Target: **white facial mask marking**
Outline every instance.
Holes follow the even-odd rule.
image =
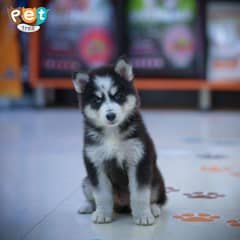
[[[117,117],[120,113],[120,106],[116,103],[110,100],[109,93],[112,89],[112,87],[113,83],[111,78],[107,76],[103,77],[99,77],[97,76],[94,81],[96,85],[104,96],[105,98],[105,99],[101,106],[99,110],[99,119],[106,124],[108,123],[108,120],[106,118],[107,113],[112,112],[116,114]]]
[[[111,88],[110,93],[112,96],[116,94],[118,89],[115,85],[114,87]]]
[[[87,116],[90,119],[98,126],[104,126],[113,127],[119,124],[125,119],[126,119],[134,108],[135,108],[137,100],[135,96],[133,95],[128,95],[125,102],[121,105],[111,100],[109,96],[109,91],[111,94],[117,91],[117,87],[113,85],[112,79],[108,76],[103,77],[99,77],[97,76],[94,81],[98,89],[95,93],[96,93],[97,97],[98,95],[102,97],[104,94],[104,102],[103,102],[98,110],[92,109],[90,105],[86,105],[84,109],[84,112]],[[110,113],[108,112],[112,112],[116,114],[115,122],[114,124],[110,124],[106,117],[107,113]]]
[[[94,80],[95,83],[99,90],[105,93],[109,91],[112,85],[112,81],[110,77],[108,76],[97,76]]]

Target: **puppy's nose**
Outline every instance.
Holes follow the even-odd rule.
[[[111,112],[109,114],[108,112],[106,116],[107,120],[112,121],[114,121],[116,117],[116,114]]]

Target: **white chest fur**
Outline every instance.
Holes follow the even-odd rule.
[[[135,165],[141,158],[144,152],[144,147],[142,143],[139,139],[135,138],[129,139],[123,139],[124,135],[119,133],[118,129],[113,129],[106,130],[104,134],[100,139],[100,144],[95,146],[91,145],[87,145],[85,148],[86,155],[87,155],[91,162],[93,162],[95,166],[100,166],[103,161],[107,161],[115,158],[120,166],[122,166],[124,160],[130,165]],[[99,141],[99,136],[94,136],[98,138]]]

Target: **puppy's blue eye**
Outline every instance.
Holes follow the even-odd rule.
[[[94,103],[99,104],[101,104],[102,100],[103,99],[97,96],[95,96],[94,99]]]
[[[103,101],[101,99],[97,99],[94,101],[98,104],[99,104]]]
[[[118,92],[113,96],[116,101],[118,101],[122,99],[123,99],[124,95],[120,92]]]

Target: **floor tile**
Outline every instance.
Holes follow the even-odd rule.
[[[135,239],[141,240],[150,239],[158,240],[165,239],[202,239],[235,240],[240,239],[240,192],[239,188],[240,180],[240,113],[234,112],[214,112],[204,113],[192,111],[143,111],[144,118],[155,143],[158,156],[158,164],[165,179],[168,192],[168,201],[155,225],[146,227],[135,226],[130,215],[115,215],[113,223],[104,225],[92,224],[90,215],[79,215],[77,211],[83,199],[80,187],[81,181],[85,174],[81,153],[83,126],[80,111],[68,109],[52,109],[46,110],[2,111],[0,115],[0,173],[1,177],[0,190],[1,213],[0,218],[0,239],[6,240],[25,239],[29,240],[76,239],[86,240]]]

